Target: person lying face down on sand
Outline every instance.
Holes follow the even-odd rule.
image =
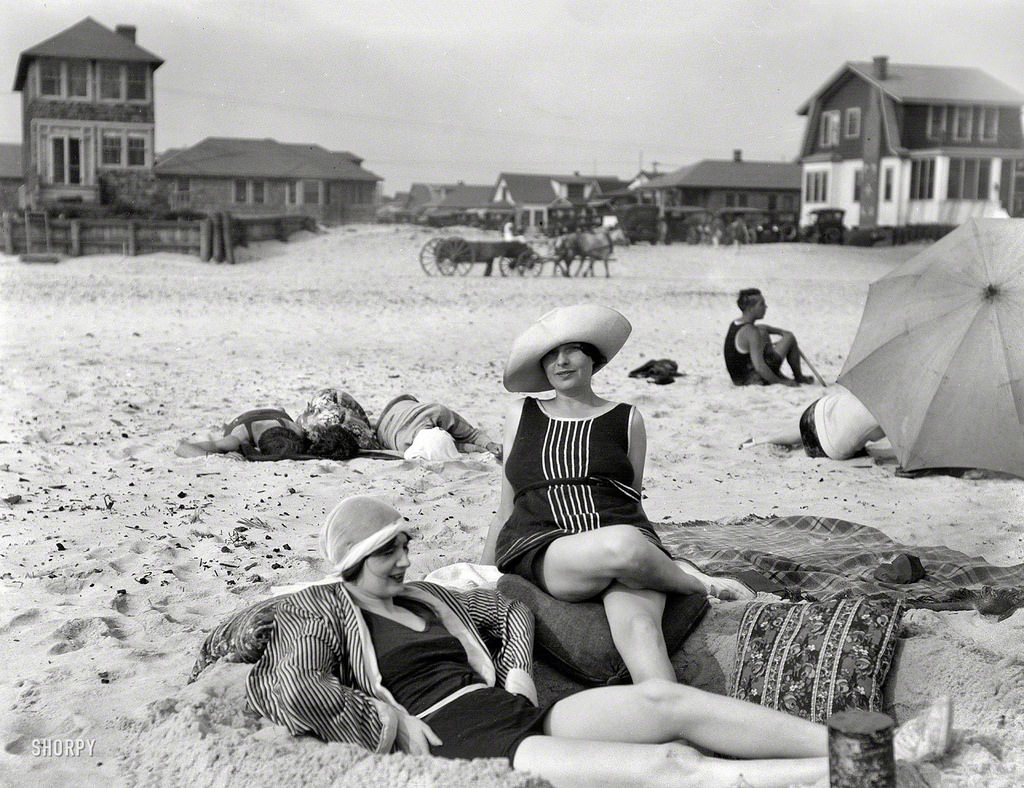
[[[429,459],[439,451],[444,454],[444,442],[457,451],[488,451],[500,460],[502,456],[502,448],[484,432],[472,425],[458,413],[444,405],[437,403],[423,403],[410,394],[401,394],[393,399],[385,406],[376,422],[376,435],[383,447],[407,455],[411,448],[413,455]],[[422,436],[425,430],[441,431],[450,437],[446,442],[444,435]],[[431,437],[441,445],[440,450],[434,448],[430,441]],[[456,454],[443,457],[449,459],[458,458]]]
[[[181,440],[175,450],[175,454],[180,457],[194,457],[214,454],[238,452],[251,459],[275,460],[304,455],[309,448],[305,432],[284,410],[275,408],[264,408],[247,411],[224,426],[224,436],[215,439],[195,441]]]
[[[606,400],[593,393],[592,378],[621,348],[632,329],[627,319],[615,310],[595,305],[575,305],[552,310],[515,339],[504,373],[504,385],[510,392],[554,392],[554,397],[542,400],[529,397],[515,401],[506,416],[505,459],[499,508],[488,534],[481,562],[521,576],[554,597],[569,602],[601,598],[614,642],[635,683],[655,678],[676,681],[661,629],[666,592],[709,594],[723,599],[750,598],[754,594],[737,580],[708,576],[691,563],[672,560],[640,504],[647,441],[642,416],[634,406]]]
[[[766,302],[760,289],[748,288],[740,291],[736,300],[742,316],[730,324],[724,343],[724,356],[727,369],[734,384],[740,386],[756,384],[766,385],[778,383],[789,386],[813,382],[813,378],[802,374],[800,351],[794,334],[787,330],[755,322],[766,314]],[[794,378],[789,378],[781,374],[783,360],[789,365]]]
[[[506,758],[513,768],[538,774],[558,786],[621,785],[780,786],[821,781],[827,774],[827,734],[825,726],[761,706],[654,678],[638,685],[593,688],[539,707],[531,670],[533,619],[525,607],[483,587],[459,593],[428,582],[406,582],[411,529],[406,519],[386,501],[368,495],[344,498],[324,520],[319,546],[333,568],[329,577],[283,599],[276,608],[274,633],[247,680],[247,700],[256,711],[295,734],[358,744],[376,752],[400,751],[449,758]],[[928,756],[943,752],[948,741],[948,709],[931,723]],[[484,634],[501,640],[496,658],[484,646]],[[903,757],[917,753],[897,735],[897,754]],[[728,757],[701,754],[696,747]]]
[[[738,448],[742,449],[766,443],[789,446],[802,446],[809,457],[826,457],[837,460],[849,459],[863,451],[867,443],[883,439],[885,435],[875,418],[855,396],[842,386],[835,385],[829,393],[811,403],[790,427],[772,435],[748,437]]]

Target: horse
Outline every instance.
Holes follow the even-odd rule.
[[[598,231],[579,231],[561,236],[555,241],[554,250],[556,270],[560,270],[564,276],[572,275],[570,264],[578,257],[581,263],[575,275],[582,276],[594,276],[594,261],[604,262],[606,277],[610,276],[609,260],[613,249],[613,238],[607,230]]]

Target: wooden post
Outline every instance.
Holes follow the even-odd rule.
[[[209,217],[203,217],[199,222],[199,257],[202,262],[207,262],[211,259],[212,253],[211,221]]]
[[[854,709],[834,714],[828,720],[828,747],[830,788],[896,788],[896,773],[893,749],[893,720],[885,714]]]
[[[2,222],[4,238],[4,249],[6,255],[15,255],[13,232],[13,223],[11,215],[7,210],[2,213]]]
[[[221,217],[219,213],[215,213],[211,215],[212,229],[212,252],[213,260],[218,263],[224,261],[224,248]]]
[[[129,220],[126,224],[127,240],[126,238],[128,256],[136,256],[137,250],[136,227],[134,221]]]
[[[78,218],[70,220],[70,255],[74,257],[81,256],[81,222]]]
[[[232,228],[232,220],[229,212],[222,213],[222,222],[224,242],[224,246],[225,260],[230,264],[234,264],[235,260],[233,248],[234,248]]]

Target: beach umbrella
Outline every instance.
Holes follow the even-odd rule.
[[[878,420],[905,470],[946,467],[990,469],[1024,477],[1024,219],[972,219],[870,285],[864,312],[852,347],[837,382],[852,391]]]

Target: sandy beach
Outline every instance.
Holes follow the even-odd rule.
[[[418,263],[418,250],[435,231],[407,226],[355,225],[237,250],[238,265],[218,265],[179,255],[97,256],[33,266],[0,255],[0,499],[0,641],[5,667],[0,678],[0,783],[7,785],[261,785],[520,786],[545,784],[496,762],[456,762],[401,755],[373,756],[352,746],[298,739],[244,712],[244,665],[215,665],[196,685],[184,685],[202,639],[223,616],[270,594],[270,586],[319,577],[316,535],[323,515],[343,495],[368,492],[389,498],[418,525],[411,578],[451,563],[476,560],[498,500],[500,465],[486,453],[435,465],[376,460],[246,463],[228,456],[182,459],[172,453],[179,438],[219,434],[220,425],[250,407],[282,406],[295,416],[315,390],[331,385],[349,391],[373,415],[402,391],[449,405],[499,440],[510,395],[501,387],[501,371],[513,336],[550,307],[584,301],[611,305],[627,315],[635,330],[621,354],[594,380],[598,394],[638,405],[649,433],[644,506],[654,523],[811,513],[863,522],[906,544],[943,545],[1004,565],[1024,563],[1024,481],[992,473],[897,479],[894,462],[865,458],[836,462],[767,446],[737,451],[743,437],[789,424],[822,390],[814,386],[733,388],[724,370],[720,344],[740,287],[759,286],[768,300],[767,323],[792,328],[824,379],[834,382],[854,337],[870,282],[924,247],[859,248],[788,244],[727,248],[641,245],[617,249],[611,278],[483,278],[479,267],[465,277],[426,277]],[[927,772],[937,785],[1018,786],[1024,784],[1024,610],[998,623],[973,611],[908,613],[908,647],[891,680],[924,707],[930,694],[951,694],[957,706],[953,752]],[[673,358],[686,375],[663,387],[628,377],[629,369],[658,358]],[[717,608],[700,643],[728,642],[736,616]],[[40,752],[40,741],[92,740],[88,753]]]

